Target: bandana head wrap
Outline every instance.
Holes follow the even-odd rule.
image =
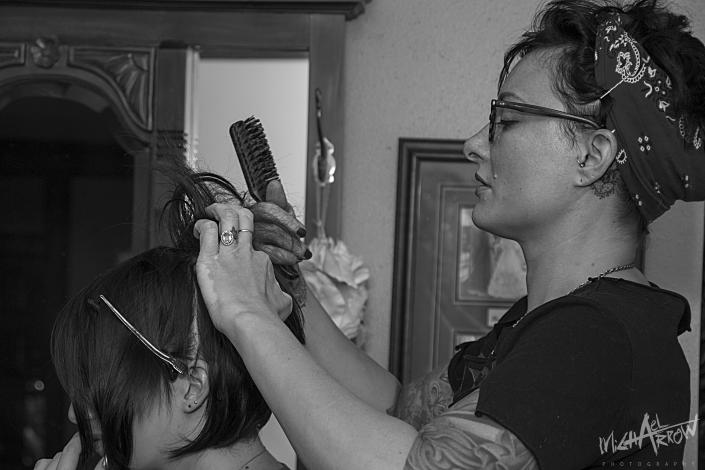
[[[649,223],[662,214],[677,200],[693,201],[705,199],[705,149],[703,141],[705,131],[698,127],[692,128],[683,116],[676,116],[671,106],[672,83],[670,77],[650,57],[643,47],[622,28],[630,19],[622,15],[616,14],[611,16],[598,27],[595,49],[595,72],[597,84],[607,91],[601,98],[609,95],[612,99],[612,106],[607,115],[606,127],[614,132],[618,143],[618,152],[616,158],[621,176],[639,210]]]

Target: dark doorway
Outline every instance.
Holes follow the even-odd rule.
[[[0,376],[4,385],[0,388],[0,424],[0,468],[9,470],[31,468],[37,458],[50,457],[62,448],[75,429],[66,419],[68,401],[56,378],[50,356],[49,341],[54,318],[67,299],[102,271],[129,255],[132,241],[134,160],[117,142],[121,134],[111,112],[97,113],[75,102],[50,98],[22,98],[0,110],[0,198],[3,214],[0,221],[0,313]]]

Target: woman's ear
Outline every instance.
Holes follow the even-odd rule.
[[[208,370],[207,365],[203,360],[199,359],[194,362],[196,363],[189,364],[188,373],[179,377],[176,382],[181,382],[175,397],[178,401],[183,412],[190,413],[199,409],[205,402],[209,394]]]
[[[583,153],[577,160],[577,168],[575,180],[575,185],[586,187],[600,179],[611,166],[616,156],[618,149],[617,139],[609,129],[598,129],[589,132],[586,137]]]

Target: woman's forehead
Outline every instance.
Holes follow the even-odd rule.
[[[516,101],[558,109],[563,109],[564,107],[561,101],[554,92],[552,68],[555,62],[545,53],[532,52],[525,56],[516,63],[501,86],[498,98],[505,100]]]

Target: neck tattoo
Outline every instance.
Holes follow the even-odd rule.
[[[575,292],[589,284],[596,279],[600,279],[608,275],[616,272],[628,270],[634,268],[635,264],[633,262],[628,264],[613,267],[603,272],[595,277],[588,277],[587,281],[584,282],[572,290],[570,291],[569,295],[575,293]],[[517,326],[527,315],[530,312],[527,310],[512,326],[512,328]]]

